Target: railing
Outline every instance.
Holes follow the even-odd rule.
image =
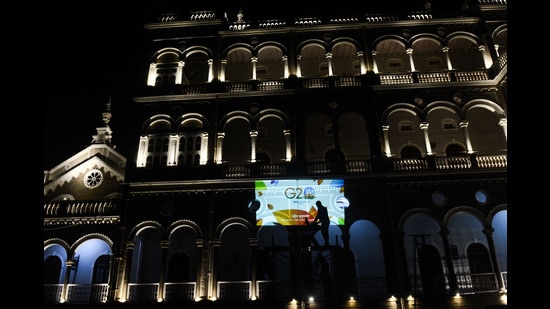
[[[84,304],[93,303],[104,303],[107,301],[109,288],[107,283],[102,284],[67,284],[67,292],[66,301],[70,303],[80,303]]]
[[[477,156],[476,158],[477,164],[479,168],[506,168],[507,166],[507,156],[505,155],[486,155],[484,156]]]
[[[357,278],[357,298],[381,297],[384,297],[388,295],[387,286],[385,277],[380,277],[376,278]]]
[[[481,273],[477,274],[458,274],[457,277],[459,292],[462,294],[467,294],[489,292],[494,292],[498,291],[498,283],[496,274],[492,273]]]
[[[251,281],[218,281],[217,286],[217,297],[220,299],[235,299],[246,300],[251,298]]]
[[[76,304],[103,303],[109,302],[108,296],[109,288],[107,284],[67,284],[67,294],[65,302]],[[499,291],[496,273],[482,273],[476,274],[456,274],[459,294],[471,294],[495,292]],[[358,299],[388,297],[387,282],[386,277],[365,277],[356,279],[357,292],[354,296]],[[195,301],[196,295],[196,282],[170,282],[164,284],[163,301],[168,303],[187,302]],[[251,281],[218,281],[217,286],[217,298],[225,300],[250,300],[252,296]],[[128,301],[132,303],[146,303],[157,302],[159,283],[130,283],[128,287]],[[272,280],[257,280],[256,285],[256,292],[258,299],[274,299],[276,295],[287,296],[291,294],[284,291],[285,287],[277,287]],[[62,303],[63,284],[44,284],[44,304]],[[429,285],[440,288],[437,292],[444,293],[449,292],[449,283],[446,275],[432,277],[434,281]],[[423,280],[417,275],[416,284],[411,276],[411,287],[413,287],[415,295],[421,295],[425,292],[422,286]],[[323,299],[325,295],[320,282],[315,282],[311,287],[313,295],[317,298]],[[500,273],[506,293],[507,287],[507,271]],[[275,288],[280,289],[275,292]]]
[[[269,299],[273,297],[273,284],[271,280],[258,280],[256,283],[256,287],[257,295],[259,299]]]
[[[221,82],[217,80],[200,84],[186,85],[188,84],[168,85],[161,85],[148,87],[141,95],[148,96],[175,95],[195,95],[217,93],[231,93],[261,91],[274,91],[296,89],[332,88],[347,87],[357,87],[373,85],[398,85],[413,84],[436,83],[447,83],[473,81],[481,81],[490,80],[489,70],[459,71],[455,70],[451,71],[446,70],[438,72],[417,72],[366,74],[367,75],[344,76],[331,76],[307,78],[299,78],[295,77],[261,81],[257,80],[238,81],[230,82]],[[495,65],[495,72],[501,71],[506,62],[506,53],[502,54]]]
[[[394,167],[395,171],[413,171],[428,170],[428,164],[427,160],[423,159],[400,159],[402,160],[398,160],[394,161]]]
[[[465,156],[466,157],[439,157],[435,158],[436,168],[436,169],[440,170],[463,169],[470,169],[472,166],[470,158]]]
[[[166,302],[171,302],[194,301],[196,292],[195,290],[196,286],[196,282],[169,282],[164,284],[164,292],[163,297]]]
[[[44,215],[57,215],[64,214],[69,216],[74,215],[82,216],[85,215],[104,215],[110,213],[117,208],[113,200],[105,200],[101,201],[93,200],[88,201],[81,201],[69,203],[62,201],[57,201],[44,204]]]
[[[236,164],[210,164],[190,167],[182,166],[170,166],[165,169],[179,169],[193,172],[172,173],[168,175],[177,175],[178,179],[194,179],[197,172],[205,179],[234,179],[266,177],[280,177],[296,175],[324,176],[334,174],[362,175],[389,172],[401,172],[406,173],[410,172],[443,171],[459,171],[486,169],[507,169],[507,158],[506,154],[490,155],[472,155],[465,156],[443,157],[428,156],[419,158],[402,159],[385,157],[376,159],[352,160],[341,162],[333,162],[319,161],[303,163],[299,162],[285,162],[264,164],[260,162]],[[167,177],[160,168],[138,168],[134,171],[140,174],[140,177],[148,178]],[[45,204],[44,208],[52,214],[48,216],[62,216],[63,212],[52,212],[49,204]],[[103,220],[115,220],[110,216],[102,216]],[[68,203],[63,200],[62,205]]]
[[[61,299],[63,288],[63,284],[44,284],[44,303],[48,304],[53,303],[58,303],[62,300]]]
[[[136,303],[146,303],[157,302],[158,298],[158,294],[159,284],[157,283],[128,283],[128,301]]]
[[[507,292],[507,271],[503,272],[501,272],[501,276],[504,286],[504,287]]]

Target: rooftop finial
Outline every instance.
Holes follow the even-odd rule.
[[[239,13],[237,15],[237,22],[243,22],[243,18],[244,16],[242,12],[242,9],[239,9]]]
[[[109,125],[108,124],[112,116],[111,111],[110,113],[111,105],[111,94],[109,97],[109,100],[106,105],[106,111],[102,113],[103,123],[104,121],[105,125]]]

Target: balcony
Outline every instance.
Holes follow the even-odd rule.
[[[214,81],[210,83],[198,84],[185,84],[149,86],[139,95],[144,96],[185,95],[199,95],[219,93],[233,93],[256,92],[278,91],[302,89],[336,88],[349,87],[361,87],[381,85],[403,85],[424,84],[428,83],[439,84],[459,82],[487,81],[492,79],[495,74],[490,70],[475,70],[473,71],[453,71],[431,72],[417,72],[384,74],[376,74],[371,72],[363,75],[351,76],[332,76],[309,78],[300,78],[292,76],[287,79],[271,80],[257,80],[226,82]],[[506,57],[499,58],[499,72],[505,65]]]

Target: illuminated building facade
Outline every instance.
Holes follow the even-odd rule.
[[[110,101],[90,146],[44,173],[44,302],[48,304],[170,304],[239,301],[249,302],[337,300],[376,301],[393,306],[450,299],[456,295],[485,296],[479,305],[499,305],[507,287],[507,1],[480,1],[466,9],[452,12],[425,10],[392,14],[356,14],[338,17],[309,17],[253,20],[240,10],[234,19],[218,11],[167,13],[144,25],[149,45],[142,86],[132,94],[132,121],[137,135],[121,137],[133,141],[131,152],[121,155],[112,145]],[[317,200],[328,206],[331,221],[328,246],[322,246],[322,233],[304,222],[315,218]]]

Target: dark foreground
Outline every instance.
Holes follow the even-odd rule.
[[[67,309],[89,307],[111,309],[118,309],[147,308],[151,309],[160,308],[213,309],[219,308],[260,309],[501,309],[508,308],[507,294],[491,293],[485,294],[465,295],[458,298],[454,297],[443,297],[439,299],[425,300],[408,300],[404,299],[390,300],[386,299],[350,300],[341,300],[303,301],[285,302],[276,300],[250,301],[233,301],[225,300],[178,303],[152,303],[144,304],[122,303],[88,304],[45,304],[43,308],[62,309]]]

